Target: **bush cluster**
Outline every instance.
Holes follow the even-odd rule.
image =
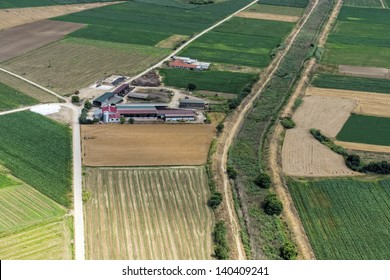
[[[289,129],[294,128],[296,125],[294,121],[293,121],[291,117],[286,117],[282,119],[281,123],[284,128]]]
[[[283,205],[281,201],[278,199],[276,194],[272,193],[271,193],[267,195],[264,201],[264,210],[266,214],[271,215],[280,215],[283,209]]]
[[[289,242],[285,242],[281,249],[280,255],[283,259],[288,260],[292,260],[296,259],[297,255],[298,255],[297,250],[295,245]]]
[[[260,187],[260,188],[269,189],[271,185],[271,180],[270,176],[266,173],[260,173],[256,178],[254,181],[256,185]]]
[[[218,192],[214,192],[208,201],[208,206],[212,208],[212,209],[216,209],[220,204],[222,202],[223,198],[222,194]]]
[[[217,222],[214,228],[213,237],[215,245],[214,254],[215,254],[215,258],[221,260],[225,260],[229,259],[229,248],[226,235],[227,230],[225,225],[223,221],[218,221],[220,222]]]

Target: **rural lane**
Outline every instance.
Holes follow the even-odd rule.
[[[25,111],[30,109],[34,106],[27,106],[29,107],[25,107],[12,110],[1,112],[0,111],[0,116],[3,115],[11,114],[13,113]]]
[[[70,103],[67,99],[52,91],[21,76],[0,67],[0,70],[22,80],[47,92],[66,102],[67,103],[58,103],[58,105],[72,109],[73,113],[72,130],[73,165],[73,192],[74,214],[74,226],[75,260],[85,260],[85,249],[84,226],[83,201],[82,200],[82,169],[80,127],[78,119],[82,109]],[[0,113],[2,115],[3,115],[27,110],[34,106],[30,106]]]
[[[275,59],[266,72],[262,79],[260,88],[253,94],[249,96],[242,104],[232,118],[231,117],[232,122],[227,131],[223,137],[225,141],[223,142],[222,153],[220,156],[219,169],[219,178],[221,178],[223,182],[224,197],[231,198],[231,189],[226,169],[228,158],[228,152],[244,121],[247,114],[252,107],[254,102],[265,88],[279,68],[280,64],[293,45],[297,36],[305,25],[307,21],[317,6],[319,0],[315,0],[315,1],[309,12],[305,16],[298,28],[293,31],[292,36],[283,53]],[[227,209],[229,213],[231,226],[233,226],[234,234],[233,234],[238,251],[238,255],[239,259],[244,259],[245,255],[240,238],[239,230],[240,228],[239,224],[235,215],[232,199],[227,199],[226,202]]]

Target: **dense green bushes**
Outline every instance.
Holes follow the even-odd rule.
[[[296,125],[294,121],[291,117],[286,117],[281,120],[281,122],[282,126],[287,129],[290,129],[295,127]]]
[[[283,209],[283,205],[281,201],[280,201],[275,193],[269,193],[266,197],[263,204],[264,210],[268,215],[280,215]]]
[[[215,245],[214,254],[215,254],[215,258],[221,260],[225,260],[229,259],[229,248],[226,235],[227,231],[226,227],[223,221],[218,221],[220,222],[217,222],[214,228],[213,237]]]

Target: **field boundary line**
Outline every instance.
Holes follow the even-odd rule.
[[[35,106],[37,105],[32,105],[34,106],[30,106],[19,108],[6,111],[0,112],[0,116],[5,115],[6,115],[19,112],[25,111],[30,109]]]
[[[226,170],[229,150],[234,140],[238,134],[247,114],[252,107],[255,100],[259,97],[278,69],[282,61],[292,47],[295,40],[319,3],[319,0],[315,0],[311,8],[307,7],[308,10],[288,36],[286,40],[287,44],[285,49],[281,52],[278,53],[278,55],[268,67],[262,78],[257,83],[251,95],[250,95],[243,101],[235,112],[231,116],[227,124],[223,133],[220,137],[219,146],[217,149],[216,155],[213,161],[214,170],[217,174],[221,182],[224,195],[231,226],[230,230],[232,230],[238,252],[238,259],[245,259],[245,255],[242,243],[240,237],[240,228],[234,209],[230,183]],[[261,85],[257,89],[256,86]]]

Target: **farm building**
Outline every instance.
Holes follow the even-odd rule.
[[[139,119],[144,119],[153,120],[162,119],[166,121],[194,121],[196,118],[196,113],[192,110],[169,109],[166,104],[123,104],[115,106],[109,105],[102,107],[101,111],[97,112],[96,113],[95,117],[102,118],[104,123],[114,123],[119,122],[121,117]]]
[[[206,103],[204,100],[196,99],[180,99],[179,102],[179,107],[182,108],[190,108],[205,109]]]
[[[127,77],[123,76],[114,75],[110,77],[101,82],[102,85],[111,86],[116,86],[123,82],[126,78]]]
[[[131,91],[131,89],[129,85],[130,84],[123,84],[113,91],[113,93],[118,95],[120,96],[124,96]]]
[[[128,98],[137,99],[143,100],[147,100],[149,99],[149,95],[147,94],[140,93],[130,92],[127,96]]]
[[[107,92],[105,93],[94,100],[93,101],[93,105],[97,107],[105,106],[108,105],[121,103],[123,100],[123,99],[112,92]]]
[[[164,119],[166,121],[193,121],[196,119],[196,115],[194,111],[192,110],[188,110],[170,109],[167,108],[163,109],[157,110],[158,114],[158,118]]]
[[[202,62],[200,62],[197,60],[186,57],[178,57],[174,56],[172,61],[169,64],[170,67],[175,68],[185,69],[192,70],[200,70],[200,71],[204,70],[208,70],[210,66],[210,63]]]

